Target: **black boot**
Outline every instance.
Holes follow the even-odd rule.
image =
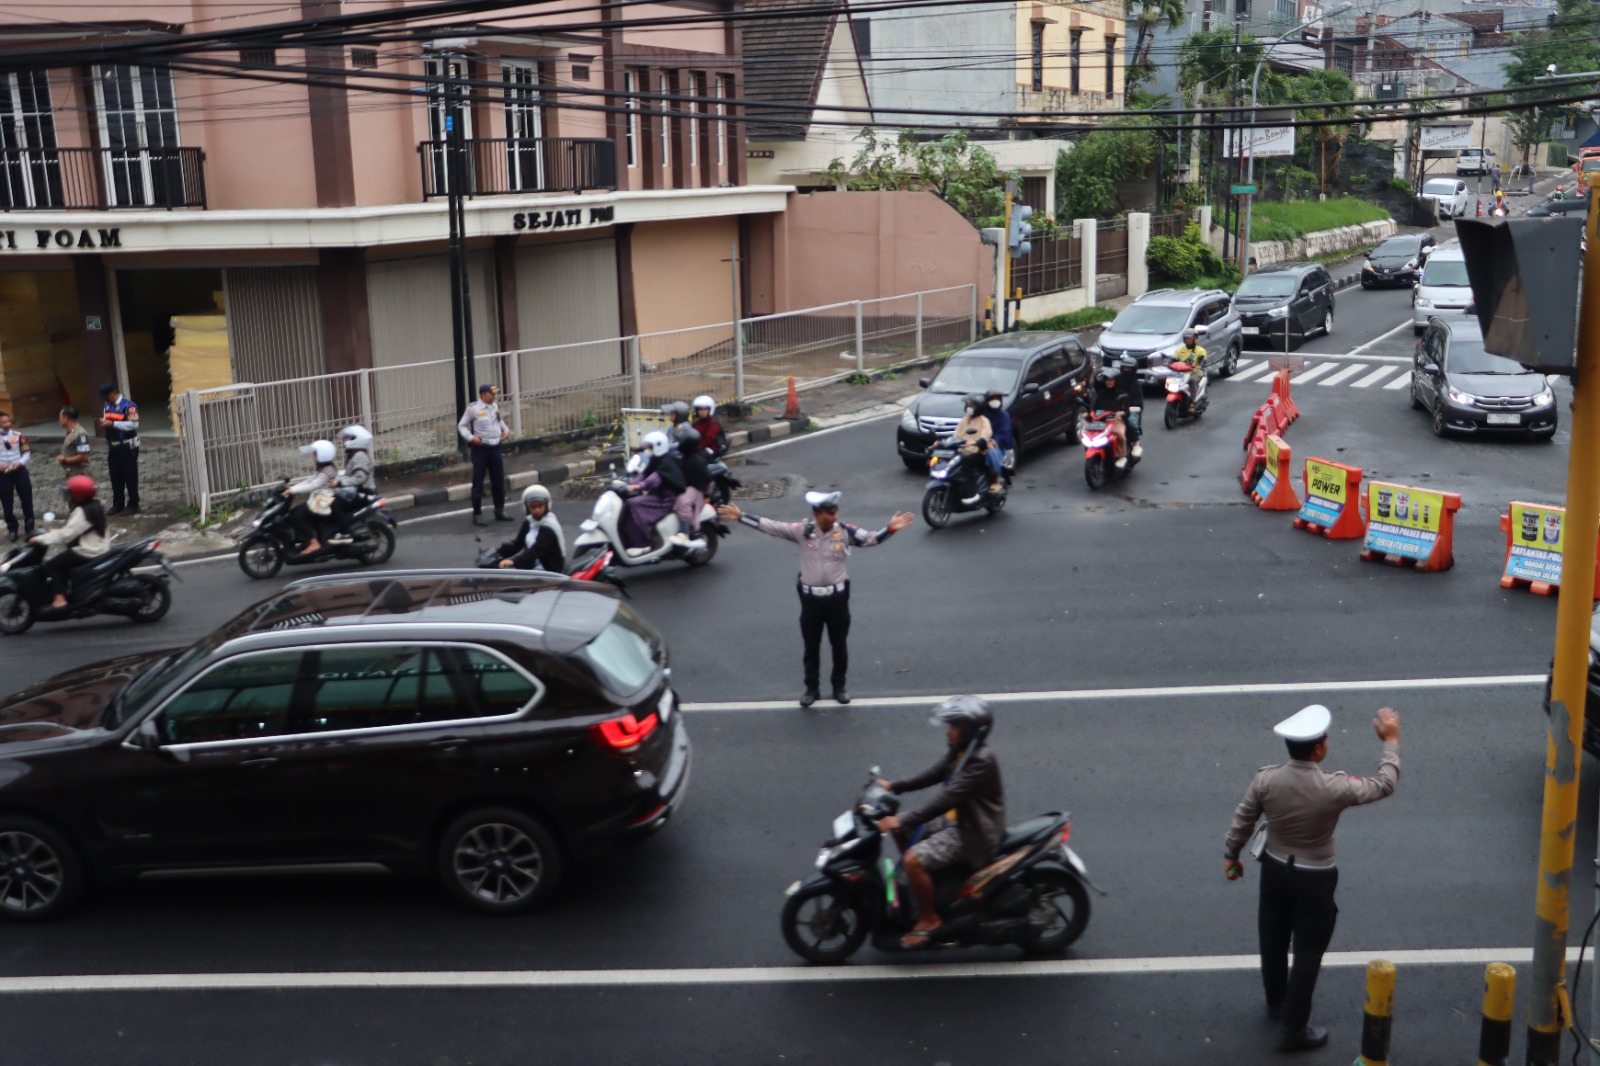
[[[1328,1040],[1327,1029],[1308,1025],[1298,1032],[1283,1032],[1278,1044],[1278,1052],[1292,1052],[1317,1049],[1326,1045]]]
[[[475,501],[473,505],[473,524],[480,527],[488,526],[488,521],[482,513],[481,503]]]
[[[816,686],[808,686],[802,695],[799,702],[802,708],[807,708],[814,704],[819,697],[819,692]]]
[[[505,511],[504,506],[496,507],[494,515],[496,521],[505,522],[509,522],[513,520]]]

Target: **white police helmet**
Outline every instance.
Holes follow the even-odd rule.
[[[654,455],[659,457],[666,455],[670,448],[670,442],[666,434],[660,431],[653,431],[643,435],[642,445]]]

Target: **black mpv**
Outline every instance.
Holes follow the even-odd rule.
[[[455,900],[482,911],[511,914],[548,898],[568,862],[663,827],[682,798],[691,752],[659,635],[608,587],[540,574],[473,571],[391,571],[358,579],[333,575],[303,580],[250,608],[189,649],[127,656],[69,672],[13,695],[0,704],[0,916],[25,920],[56,916],[78,900],[91,879],[166,870],[364,862],[435,873]]]

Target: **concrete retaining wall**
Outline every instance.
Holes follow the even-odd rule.
[[[1259,268],[1277,263],[1303,260],[1375,244],[1397,232],[1397,224],[1391,220],[1382,220],[1314,232],[1294,240],[1252,242],[1250,253]],[[1219,254],[1222,246],[1222,231],[1214,228],[1211,232],[1211,245]]]

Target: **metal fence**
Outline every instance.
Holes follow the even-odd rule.
[[[476,356],[472,379],[502,382],[501,409],[516,438],[558,437],[611,426],[621,408],[649,406],[709,393],[719,401],[759,401],[785,392],[790,375],[803,390],[869,370],[914,361],[973,342],[978,325],[976,286],[967,285],[879,299],[845,303],[678,330]],[[453,363],[443,360],[257,384],[243,383],[180,394],[174,402],[188,497],[204,516],[215,502],[303,473],[307,463],[298,446],[317,438],[333,439],[342,427],[359,421],[375,434],[374,458],[380,463],[447,455],[456,443]]]
[[[1032,238],[1032,250],[1015,260],[1012,270],[1012,286],[1021,288],[1024,297],[1053,293],[1079,287],[1082,282],[1082,242],[1077,236],[1062,235]]]
[[[1181,212],[1176,212],[1167,214],[1151,216],[1150,227],[1151,237],[1158,236],[1181,237],[1185,228],[1191,220],[1188,214]]]

